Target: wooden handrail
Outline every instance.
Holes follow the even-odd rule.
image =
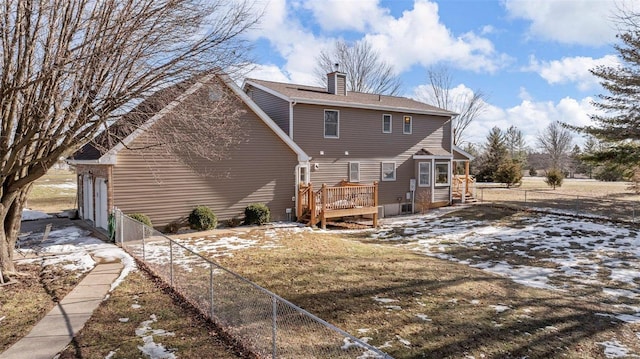
[[[298,189],[298,202],[296,212],[298,219],[304,218],[305,213],[309,213],[309,225],[314,225],[321,221],[323,228],[326,223],[326,219],[336,215],[336,213],[352,213],[356,215],[360,212],[367,214],[373,214],[373,224],[377,227],[377,213],[379,189],[379,185],[377,181],[372,184],[349,183],[343,180],[340,185],[334,187],[323,184],[320,189],[314,191],[311,182],[307,185],[300,185]]]

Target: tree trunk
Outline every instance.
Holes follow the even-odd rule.
[[[4,280],[9,280],[9,275],[16,272],[13,260],[14,250],[20,229],[22,215],[22,211],[26,202],[27,197],[32,185],[28,185],[17,194],[7,195],[7,203],[3,200],[3,205],[0,205],[0,218],[3,218],[3,226],[0,227],[0,273],[4,278]],[[12,201],[10,196],[14,197]]]

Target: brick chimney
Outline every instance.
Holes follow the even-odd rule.
[[[327,74],[328,92],[335,95],[345,96],[347,95],[346,80],[346,73],[339,72],[339,64],[334,64],[335,71]]]

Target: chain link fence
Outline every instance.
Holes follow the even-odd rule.
[[[479,195],[478,199],[482,202],[489,202],[551,212],[588,217],[601,218],[615,221],[633,223],[638,223],[639,208],[637,203],[633,201],[620,200],[604,197],[593,197],[578,195],[563,194],[551,191],[513,189],[490,187],[478,187]]]
[[[254,354],[261,358],[393,358],[385,353],[252,282],[204,257],[157,231],[115,210],[114,214],[116,243],[133,256],[145,263],[152,272],[168,284],[202,313]]]

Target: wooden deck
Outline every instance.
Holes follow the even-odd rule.
[[[310,226],[314,226],[320,222],[323,229],[326,228],[326,220],[329,218],[334,218],[363,215],[373,215],[373,226],[377,227],[378,211],[378,183],[366,184],[351,183],[342,181],[339,186],[330,187],[323,183],[320,189],[314,191],[312,184],[304,185],[300,185],[298,192],[298,201],[296,214],[298,221],[305,222]]]

